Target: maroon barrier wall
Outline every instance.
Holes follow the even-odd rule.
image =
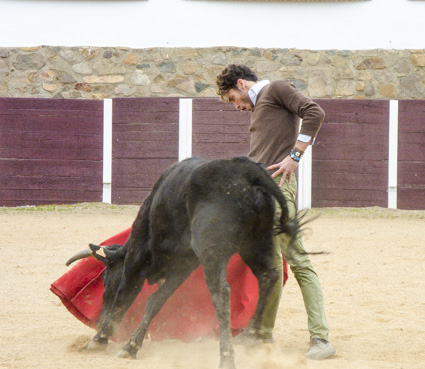
[[[121,99],[113,99],[113,140],[112,179],[112,202],[116,204],[141,204],[143,200],[148,194],[156,181],[166,168],[178,160],[179,98],[123,98]]]
[[[376,206],[386,207],[388,202],[387,188],[388,178],[389,101],[369,100],[316,100],[326,113],[326,117],[313,147],[312,180],[312,207],[327,207],[340,206],[353,207]]]
[[[192,135],[193,139],[192,146],[192,152],[194,156],[198,156],[206,158],[227,158],[237,156],[246,156],[249,150],[250,135],[249,131],[250,119],[250,113],[236,111],[232,104],[226,104],[222,102],[217,98],[198,98],[193,99],[192,128]]]
[[[68,203],[74,203],[87,201],[94,202],[102,201],[103,102],[92,100],[38,99],[16,98],[0,98],[0,206],[11,206]]]
[[[0,98],[0,206],[12,206],[102,201],[102,189],[103,102],[94,100]],[[355,100],[317,100],[326,112],[326,119],[313,147],[312,207],[341,206],[387,206],[389,101]],[[167,167],[178,160],[178,136],[179,98],[126,98],[113,100],[113,133],[112,202],[119,204],[140,204],[150,191],[154,183]],[[231,104],[224,104],[216,98],[194,98],[193,103],[193,155],[209,158],[222,158],[248,154],[249,146],[250,113],[236,111]],[[399,100],[398,185],[398,209],[425,209],[425,101]]]
[[[398,178],[397,207],[401,209],[425,209],[425,101],[409,100],[399,101],[399,128],[398,132],[399,136],[398,143]]]

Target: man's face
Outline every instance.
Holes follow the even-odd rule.
[[[245,88],[241,90],[238,88],[236,89],[230,89],[226,95],[225,96],[228,100],[229,102],[233,104],[236,109],[242,111],[251,111],[253,107],[252,101],[251,100],[248,94],[248,90]]]

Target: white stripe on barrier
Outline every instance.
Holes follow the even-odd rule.
[[[103,190],[102,201],[106,203],[111,203],[112,181],[112,99],[105,99],[104,102],[103,127]]]
[[[397,209],[397,173],[398,151],[398,105],[399,105],[397,100],[390,100],[389,119],[389,141],[388,164],[388,208]]]
[[[178,159],[179,161],[183,160],[192,156],[192,99],[182,98],[179,101],[179,140]]]
[[[298,209],[311,209],[312,193],[312,146],[310,145],[305,152],[299,164],[298,169]]]

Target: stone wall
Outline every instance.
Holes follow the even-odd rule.
[[[162,48],[134,49],[119,47],[59,47],[43,46],[27,48],[4,48],[0,48],[0,97],[27,97],[99,99],[117,97],[176,96],[215,96],[215,77],[229,63],[242,63],[252,67],[262,79],[291,79],[299,89],[312,98],[375,99],[425,99],[425,50],[360,50],[356,51],[334,50],[315,51],[292,49],[270,49],[227,47],[205,48]]]

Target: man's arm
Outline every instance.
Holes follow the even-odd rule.
[[[294,147],[297,151],[303,153],[313,141],[320,128],[325,116],[323,109],[316,103],[299,91],[293,84],[286,81],[278,81],[279,89],[276,89],[275,97],[278,102],[287,109],[295,114],[302,119],[301,127],[298,138]],[[290,154],[281,161],[266,168],[270,170],[275,170],[272,175],[273,179],[282,173],[282,178],[278,186],[282,186],[287,176],[289,176],[289,183],[292,183],[292,174],[298,166],[298,162],[297,157],[291,158]]]

